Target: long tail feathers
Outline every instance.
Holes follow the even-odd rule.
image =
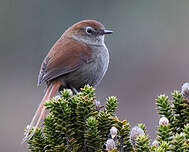
[[[55,96],[58,90],[62,84],[63,83],[59,80],[54,82],[53,82],[49,85],[47,90],[39,106],[38,107],[30,124],[29,127],[25,133],[25,137],[23,138],[22,143],[24,143],[24,142],[32,137],[40,123],[43,118],[44,118],[46,110],[44,106],[45,101],[49,100],[50,99]],[[33,133],[30,133],[33,127],[34,127],[34,129],[32,132]],[[36,122],[35,127],[34,125],[35,121]],[[36,121],[37,119],[37,123]]]

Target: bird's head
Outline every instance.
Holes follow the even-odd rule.
[[[71,27],[67,29],[63,35],[63,36],[68,37],[70,37],[82,42],[93,45],[104,45],[104,35],[107,34],[112,34],[112,31],[110,30],[106,30],[104,26],[104,25],[97,21],[93,20],[83,20],[71,26]]]

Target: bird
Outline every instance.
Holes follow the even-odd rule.
[[[69,27],[55,43],[46,56],[43,61],[41,65],[40,71],[38,77],[38,86],[44,83],[47,85],[47,88],[44,96],[36,111],[30,124],[25,134],[23,141],[24,143],[29,137],[32,137],[34,133],[40,122],[43,118],[46,110],[44,105],[45,101],[46,101],[52,98],[61,90],[65,88],[71,89],[75,94],[83,87],[87,84],[91,86],[96,87],[100,82],[104,76],[108,68],[109,62],[109,53],[107,48],[104,42],[104,36],[108,34],[112,34],[114,31],[106,29],[104,25],[98,21],[94,20],[82,20]],[[33,127],[33,133],[30,134]],[[35,121],[37,123],[34,125]]]

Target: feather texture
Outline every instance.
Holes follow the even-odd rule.
[[[92,61],[92,50],[84,43],[82,43],[72,38],[65,37],[63,36],[58,40],[49,52],[42,63],[40,71],[38,78],[38,85],[42,84],[41,83],[50,81],[60,76],[67,74],[76,70],[82,66],[84,64],[90,62],[91,59]]]

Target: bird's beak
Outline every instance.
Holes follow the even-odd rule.
[[[110,30],[105,30],[107,29],[103,30],[103,35],[106,34],[112,34],[114,32]]]

